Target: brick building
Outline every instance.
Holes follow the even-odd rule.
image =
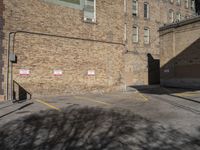
[[[104,0],[11,0],[0,0],[0,28],[1,70],[1,86],[0,94],[9,95],[19,97],[27,92],[35,95],[46,95],[83,93],[90,91],[97,91],[118,89],[124,85],[148,84],[147,52],[155,58],[159,58],[159,35],[157,31],[160,26],[166,23],[192,15],[194,11],[190,0],[184,1],[160,0],[116,0],[114,1]],[[11,59],[8,62],[7,58]]]
[[[125,56],[125,64],[126,68],[125,77],[127,85],[137,85],[158,84],[159,82],[159,63],[160,53],[159,34],[158,29],[165,24],[178,21],[187,18],[189,18],[195,14],[194,2],[190,0],[133,0],[129,1],[128,8],[128,31],[130,31],[128,37],[128,52]]]
[[[200,17],[197,17],[182,21],[178,23],[171,24],[160,28],[160,40],[161,48],[160,52],[161,68],[161,84],[165,86],[177,87],[188,88],[200,89],[200,33]]]

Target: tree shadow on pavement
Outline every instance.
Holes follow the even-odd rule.
[[[143,118],[128,111],[117,109],[110,110],[99,108],[94,108],[74,106],[70,106],[60,112],[58,111],[45,111],[22,118],[8,123],[0,128],[0,149],[3,150],[75,150],[183,150],[196,150],[200,148],[200,137],[195,138],[170,128],[171,127],[164,127],[159,124]]]

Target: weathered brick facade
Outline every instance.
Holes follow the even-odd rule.
[[[46,2],[43,0],[4,0],[5,10],[3,15],[5,22],[4,29],[3,29],[5,36],[3,44],[4,48],[8,43],[8,38],[9,32],[22,30],[25,31],[41,33],[46,35],[20,33],[16,33],[14,41],[14,48],[13,50],[17,57],[17,63],[13,63],[13,80],[29,92],[35,95],[52,95],[57,94],[80,93],[90,91],[95,91],[119,87],[122,83],[122,75],[123,67],[122,54],[124,50],[123,40],[124,38],[123,2],[122,0],[110,1],[105,1],[103,0],[97,1],[97,23],[85,23],[83,20],[83,11]],[[19,75],[19,69],[26,69],[30,70],[30,75],[26,76]],[[63,75],[54,77],[53,72],[56,68],[63,71]],[[88,76],[88,70],[95,70],[95,76]],[[71,39],[65,37],[75,37],[81,39]],[[84,39],[91,39],[89,40],[82,40]]]
[[[191,3],[189,3],[189,7],[187,9],[185,4],[185,0],[181,0],[181,5],[177,5],[175,0],[174,1],[173,3],[170,3],[170,0],[138,0],[138,16],[133,16],[132,13],[132,7],[131,0],[129,0],[128,3],[128,51],[129,51],[125,56],[125,67],[126,65],[125,72],[125,78],[127,85],[146,85],[149,83],[148,78],[148,65],[147,54],[149,53],[156,59],[160,59],[160,53],[159,34],[158,29],[165,24],[169,23],[170,22],[169,17],[169,10],[173,10],[174,12],[174,18],[176,18],[176,13],[179,11],[183,19],[186,16],[191,16],[194,14],[194,10],[191,10]],[[139,29],[139,39],[138,43],[134,43],[133,40],[132,34],[133,26],[137,26]],[[150,43],[148,44],[144,44],[144,28],[148,28],[150,32]],[[144,3],[148,3],[149,5],[149,19],[144,19]]]
[[[178,10],[184,15],[192,15],[191,9],[184,8],[184,4],[177,6],[165,0],[139,0],[139,14],[136,18],[132,14],[132,0],[127,0],[127,15],[125,15],[124,8],[124,0],[117,0],[113,1],[107,0],[97,0],[96,9],[96,23],[87,23],[83,21],[83,10],[76,9],[50,3],[46,0],[0,0],[0,16],[0,35],[2,35],[0,42],[0,46],[1,50],[4,54],[3,61],[0,63],[4,65],[2,77],[4,91],[4,95],[7,91],[6,81],[7,67],[7,54],[9,33],[19,31],[27,31],[18,33],[12,34],[10,44],[10,51],[14,51],[17,57],[17,63],[13,63],[12,70],[10,64],[9,79],[13,78],[13,82],[17,83],[33,95],[46,95],[79,93],[93,91],[111,90],[120,87],[125,84],[128,85],[148,84],[147,53],[151,53],[154,57],[159,58],[159,35],[157,31],[160,26],[167,22],[167,15],[170,8]],[[139,25],[139,43],[132,43],[132,29],[133,25]],[[150,28],[150,44],[144,46],[143,35],[144,26]],[[144,20],[144,10],[143,6],[144,2],[148,2],[150,6],[150,19]],[[30,75],[26,76],[19,75],[20,69],[25,69],[30,71]],[[62,70],[63,74],[60,76],[53,76],[53,70]],[[89,70],[96,74],[89,77],[88,73]],[[125,34],[127,37],[127,49],[125,46]],[[125,33],[125,22],[127,22],[127,32]],[[68,38],[75,37],[76,39]],[[129,52],[125,53],[126,49]]]
[[[200,32],[200,17],[198,17],[175,24],[172,24],[161,28],[160,31],[161,53],[160,51],[161,57],[161,84],[167,86],[179,87],[186,88],[200,88]]]

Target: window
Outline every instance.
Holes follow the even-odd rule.
[[[150,42],[150,33],[149,28],[144,28],[144,44],[149,44]]]
[[[144,17],[145,19],[149,19],[149,4],[148,3],[144,3]]]
[[[189,8],[189,0],[185,0],[185,7],[188,8]]]
[[[195,10],[195,0],[191,0],[191,9],[194,10]]]
[[[83,7],[83,2],[85,1],[81,0],[43,0],[50,3],[54,3],[55,4],[64,6],[69,7],[76,9],[81,9],[82,11]]]
[[[181,0],[176,0],[176,4],[179,5],[181,5]]]
[[[180,21],[181,20],[181,16],[180,12],[177,12],[176,15],[176,21]]]
[[[139,31],[137,26],[133,26],[133,42],[136,43],[140,40],[137,39],[139,39],[138,35],[139,37]]]
[[[132,13],[134,16],[138,16],[138,0],[132,0]]]
[[[85,0],[84,7],[84,21],[89,22],[96,22],[96,0]]]
[[[174,11],[173,10],[169,10],[169,22],[172,23],[174,22]]]
[[[80,4],[80,0],[59,0],[61,1],[70,3],[75,4]]]

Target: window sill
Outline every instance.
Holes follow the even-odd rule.
[[[97,23],[97,21],[88,21],[83,19],[83,22],[86,23],[96,25]]]
[[[151,46],[151,44],[150,43],[146,44],[148,43],[144,43],[144,46],[147,47]]]
[[[138,15],[134,14],[131,15],[134,17],[138,17]]]
[[[138,42],[131,42],[134,44],[139,44],[139,40]]]

